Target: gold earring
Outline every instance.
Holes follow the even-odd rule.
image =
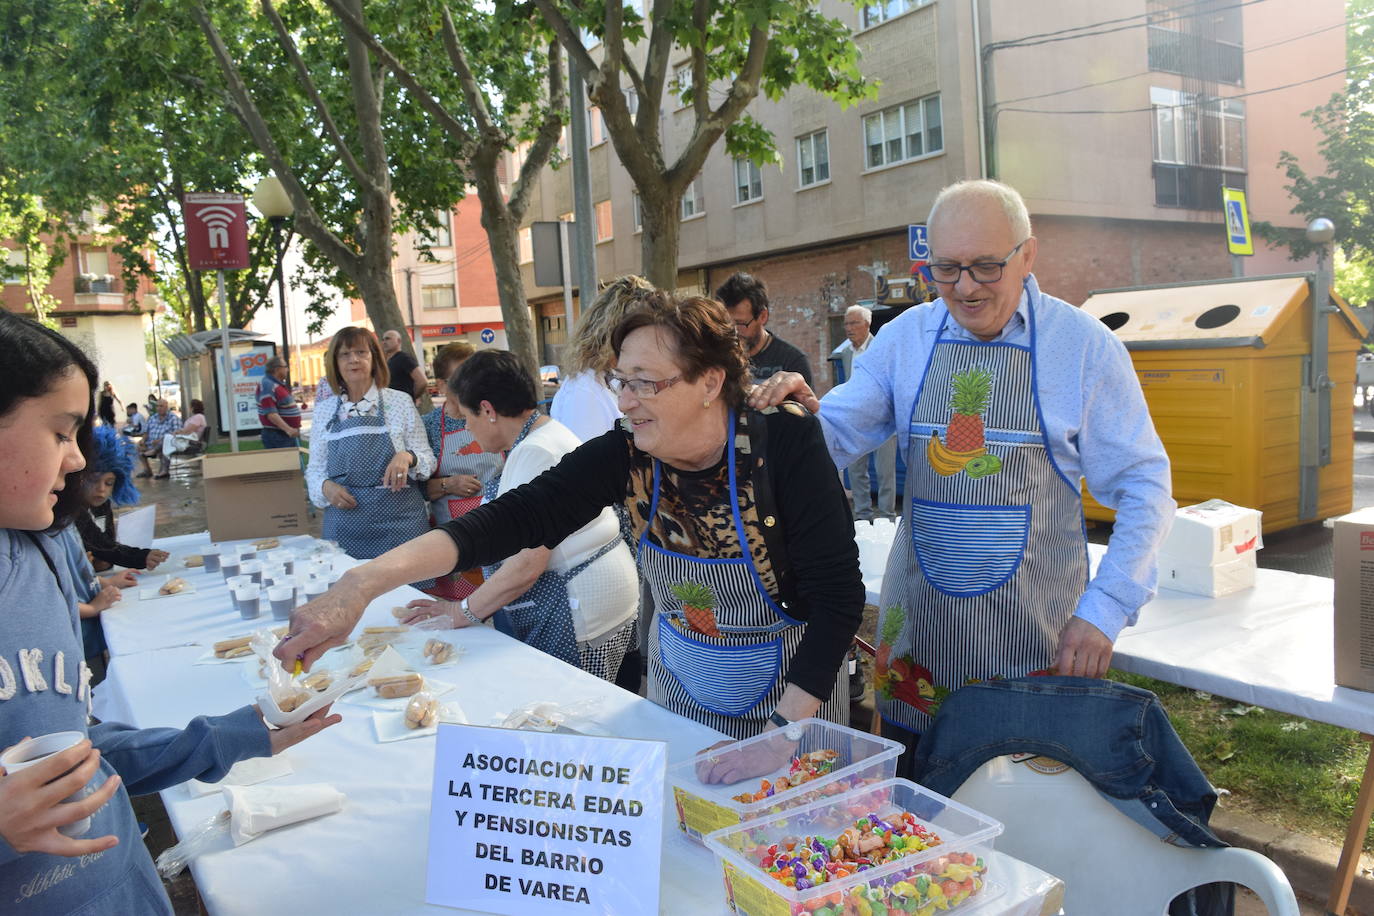
[[[711,405],[711,399],[704,399],[702,407],[705,409],[709,409]]]

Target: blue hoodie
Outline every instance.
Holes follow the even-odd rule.
[[[66,730],[85,731],[102,754],[99,771],[90,784],[97,787],[117,771],[123,782],[109,802],[95,813],[88,838],[115,834],[120,845],[98,855],[72,858],[36,853],[20,854],[0,837],[0,911],[9,914],[170,914],[172,910],[136,824],[128,796],[156,792],[191,778],[217,782],[237,760],[271,754],[268,732],[251,705],[222,717],[198,717],[185,729],[134,729],[116,722],[88,726],[90,702],[89,672],[84,664],[72,583],[60,545],[46,535],[0,529],[0,750],[25,738]]]

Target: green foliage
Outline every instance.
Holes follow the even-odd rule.
[[[1282,151],[1278,165],[1290,182],[1287,187],[1295,202],[1292,212],[1308,220],[1321,216],[1331,219],[1336,228],[1335,242],[1352,262],[1374,258],[1374,153],[1374,18],[1374,0],[1348,0],[1348,9],[1346,90],[1333,96],[1327,103],[1307,113],[1323,137],[1318,146],[1322,161],[1303,163],[1291,152]],[[1315,250],[1300,231],[1281,230],[1268,223],[1255,223],[1257,233],[1269,240],[1289,247],[1292,259],[1302,259]]]
[[[895,644],[899,638],[904,621],[905,613],[902,605],[892,605],[887,608],[883,615],[880,632],[882,642],[889,645]]]
[[[688,581],[670,586],[670,593],[680,601],[683,606],[688,606],[707,609],[714,609],[716,605],[716,597],[710,586],[706,584]]]

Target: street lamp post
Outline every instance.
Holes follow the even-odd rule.
[[[286,247],[281,243],[282,229],[295,210],[279,179],[269,175],[258,183],[252,196],[253,204],[260,214],[268,219],[273,229],[273,244],[277,254],[276,273],[278,279],[283,358],[287,361],[288,376],[286,382],[288,388],[292,385],[291,374],[286,295],[283,261]]]

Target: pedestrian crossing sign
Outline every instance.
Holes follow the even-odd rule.
[[[1234,255],[1254,255],[1253,241],[1244,190],[1230,188],[1222,188],[1222,195],[1229,254]]]

